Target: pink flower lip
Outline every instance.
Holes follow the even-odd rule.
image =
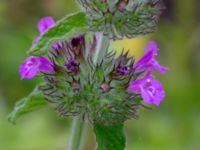
[[[140,94],[144,101],[144,102],[148,103],[152,103],[158,106],[163,99],[164,99],[165,95],[162,85],[159,81],[154,79],[148,71],[145,76],[141,78],[134,80],[129,83],[128,91]]]
[[[36,75],[39,71],[43,72],[47,72],[49,73],[54,71],[52,63],[47,59],[45,57],[41,56],[30,56],[20,65],[19,72],[21,75],[21,79],[27,78],[29,79],[35,77]]]

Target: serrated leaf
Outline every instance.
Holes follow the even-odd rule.
[[[99,124],[95,124],[94,126],[94,130],[96,137],[97,145],[98,143],[97,150],[124,150],[125,146],[125,136],[123,128],[123,124],[119,124],[115,125],[107,126]]]
[[[85,13],[81,12],[66,16],[66,17],[56,23],[56,25],[52,27],[42,35],[39,41],[30,49],[28,53],[31,55],[43,55],[48,50],[48,46],[54,42],[56,41],[63,40],[68,38],[86,31],[87,27],[87,23]]]
[[[36,87],[30,95],[22,99],[15,104],[14,109],[9,115],[8,119],[9,121],[10,122],[14,124],[18,118],[19,118],[24,115],[37,109],[46,104],[48,103],[44,100],[43,94],[39,91],[38,87]]]

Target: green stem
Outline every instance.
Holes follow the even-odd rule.
[[[82,116],[77,116],[79,117],[76,117],[73,119],[72,128],[71,136],[67,150],[80,150],[81,146],[82,135],[84,126],[84,122],[83,121]]]
[[[95,49],[95,54],[93,58],[94,65],[95,64],[101,63],[102,60],[105,56],[108,50],[108,49],[110,42],[109,38],[106,36],[102,34],[104,33],[100,32],[97,32],[96,35],[98,44],[97,42],[97,44],[96,51]]]

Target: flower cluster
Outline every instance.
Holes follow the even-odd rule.
[[[21,65],[19,70],[22,79],[27,78],[32,78],[39,74],[44,77],[44,84],[39,87],[47,101],[52,104],[56,111],[63,117],[68,116],[83,114],[85,118],[91,122],[96,122],[106,124],[112,124],[122,122],[128,119],[137,117],[137,111],[139,107],[144,105],[143,102],[158,105],[164,98],[164,91],[160,82],[154,78],[152,74],[154,69],[158,70],[162,74],[166,73],[166,68],[160,65],[156,59],[156,56],[158,52],[158,48],[155,41],[150,41],[146,47],[143,55],[140,59],[136,61],[129,56],[128,52],[123,52],[117,57],[114,52],[108,52],[103,60],[99,63],[95,64],[93,61],[95,47],[97,47],[99,37],[98,33],[91,38],[85,38],[87,35],[82,34],[62,42],[57,42],[52,45],[49,53],[45,56],[29,56]],[[41,35],[56,23],[54,21],[51,17],[45,17],[39,21],[38,26]],[[124,5],[120,4],[118,9],[123,10],[124,9]]]
[[[161,0],[140,0],[142,1],[134,0],[78,0],[78,1],[83,7],[86,10],[88,17],[90,29],[94,31],[102,31],[108,36],[113,39],[120,39],[124,37],[128,37],[129,38],[134,37],[140,35],[147,34],[153,32],[155,29],[157,21],[160,15],[163,8],[163,6]]]

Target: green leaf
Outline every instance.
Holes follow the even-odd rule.
[[[49,45],[50,45],[56,41],[63,40],[86,31],[87,29],[87,23],[85,13],[81,12],[77,13],[67,16],[66,17],[59,21],[58,21],[56,25],[52,27],[42,35],[39,41],[29,50],[29,54],[32,55],[43,55],[48,49]]]
[[[8,118],[9,122],[13,123],[14,124],[18,118],[25,114],[26,114],[35,110],[48,103],[44,100],[43,94],[39,91],[38,87],[36,87],[30,95],[22,99],[15,104],[14,110],[10,113]]]
[[[125,146],[125,136],[123,128],[123,124],[120,124],[107,126],[99,124],[95,124],[94,127],[94,131],[96,135],[96,140],[98,145],[97,150],[124,150]]]

